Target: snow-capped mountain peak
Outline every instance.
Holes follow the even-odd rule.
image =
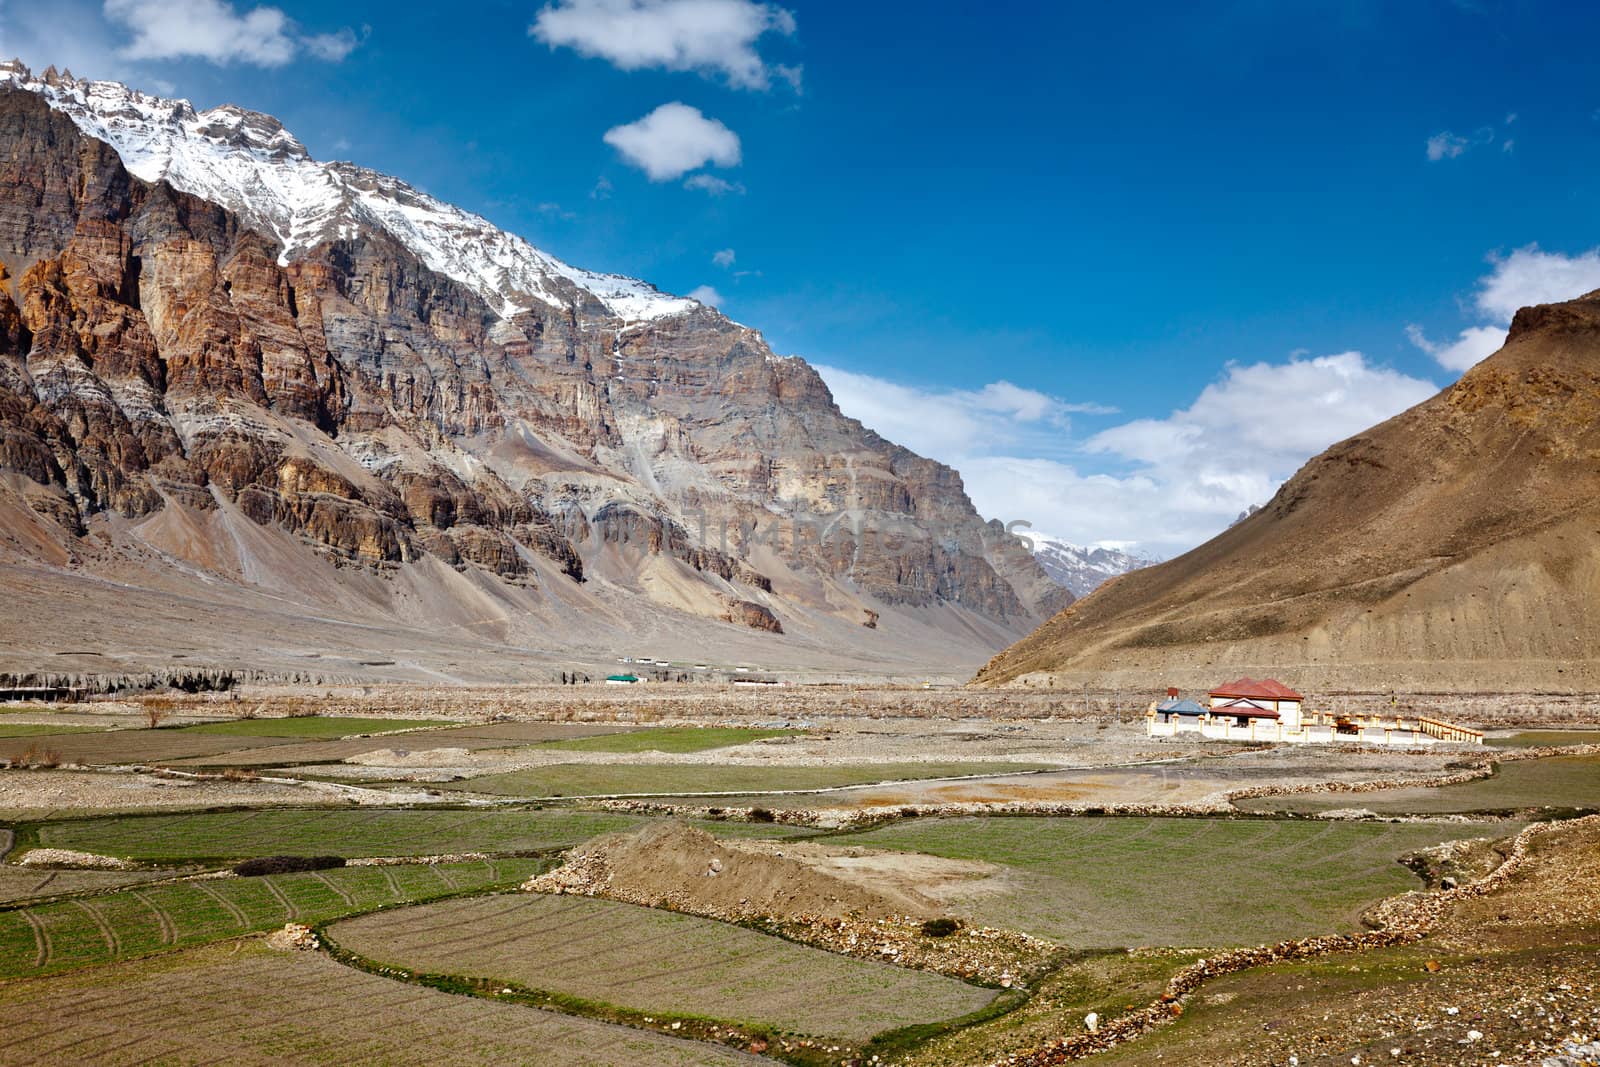
[[[352,239],[369,227],[386,231],[431,269],[468,287],[505,319],[542,305],[590,310],[628,322],[652,320],[702,307],[698,301],[664,294],[644,281],[574,268],[478,216],[438,200],[393,177],[347,163],[318,162],[276,118],[230,104],[197,113],[189,102],[152,96],[115,82],[81,80],[49,70],[37,77],[19,61],[0,63],[0,85],[36,93],[90,136],[114,146],[130,173],[147,182],[166,181],[178,189],[226,207],[281,244],[280,263],[287,264],[328,240]]]
[[[1154,564],[1159,561],[1135,555],[1114,547],[1100,546],[1082,546],[1045,534],[1029,531],[1025,538],[1031,542],[1035,559],[1050,578],[1071,591],[1077,597],[1082,598],[1109,579]]]

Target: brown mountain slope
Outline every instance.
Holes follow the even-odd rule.
[[[1310,688],[1427,688],[1494,691],[1600,688],[1600,298],[1600,291],[1570,302],[1519,311],[1504,348],[1432,399],[1320,454],[1287,481],[1265,509],[1181,558],[1113,580],[992,660],[978,675],[980,685],[1197,685],[1241,674],[1272,674]],[[1260,413],[1263,418],[1294,418],[1285,411]]]
[[[121,101],[105,121],[148,112],[194,118],[186,105],[48,74],[36,90],[0,88],[0,598],[0,674],[135,673],[184,664],[351,676],[523,678],[578,659],[609,663],[622,651],[701,661],[809,666],[872,674],[972,668],[1065,602],[1018,541],[977,516],[955,471],[890,443],[840,413],[820,376],[800,358],[774,356],[759,333],[691,300],[670,314],[630,319],[564,281],[506,311],[426,264],[387,230],[353,216],[294,254],[236,210],[130,172],[119,152],[49,104],[63,93]]]

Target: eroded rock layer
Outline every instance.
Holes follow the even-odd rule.
[[[774,356],[760,335],[695,302],[663,297],[641,284],[572,272],[495,306],[473,285],[433,270],[395,230],[351,217],[288,243],[241,211],[133,174],[112,145],[93,137],[13,68],[0,89],[0,495],[5,559],[82,571],[160,565],[257,588],[295,587],[285,568],[333,568],[361,588],[342,608],[429,626],[490,626],[495,640],[566,640],[548,627],[562,605],[621,633],[633,628],[628,604],[777,637],[799,631],[819,655],[835,640],[859,650],[863,617],[928,624],[968,655],[1023,633],[1070,597],[1045,579],[1019,542],[977,517],[955,472],[891,444],[840,414],[823,382],[804,360]],[[280,148],[285,132],[219,109],[182,126],[261,160],[263,136]],[[107,83],[66,82],[48,71],[42,81],[92,101]],[[377,178],[340,170],[351,189]],[[285,148],[285,166],[309,161]]]

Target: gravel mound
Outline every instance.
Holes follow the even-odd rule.
[[[823,873],[792,858],[743,849],[719,842],[708,833],[674,821],[628,833],[604,835],[568,853],[565,865],[528,884],[535,891],[581,893],[701,914],[739,917],[752,915],[885,918],[908,915],[908,903],[919,918],[934,918],[943,912],[933,901],[911,902],[903,893],[892,897]]]

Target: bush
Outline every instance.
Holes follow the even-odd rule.
[[[233,873],[240,876],[257,876],[312,871],[345,867],[346,861],[343,857],[330,856],[276,856],[251,859],[240,863],[233,868]]]
[[[960,922],[953,918],[941,917],[925,921],[920,928],[925,937],[941,938],[953,935],[961,928]]]
[[[749,810],[749,821],[753,822],[768,823],[776,822],[776,817],[770,810],[760,807],[756,807]]]

